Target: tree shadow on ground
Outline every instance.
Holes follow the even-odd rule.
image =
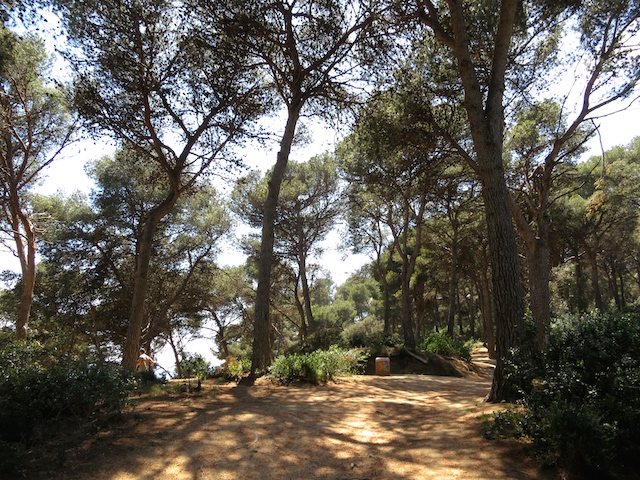
[[[482,439],[480,416],[500,407],[482,402],[489,391],[491,378],[458,378],[415,375],[394,375],[386,377],[364,376],[349,377],[323,386],[299,385],[284,387],[258,381],[254,386],[206,384],[198,396],[149,398],[139,400],[134,417],[124,431],[97,436],[70,458],[64,471],[52,478],[75,480],[86,479],[187,479],[191,480],[220,479],[446,479],[450,478],[501,479],[553,478],[540,470],[535,462],[525,457],[511,444]]]

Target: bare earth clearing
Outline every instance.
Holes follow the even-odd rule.
[[[72,480],[87,479],[135,480],[168,479],[183,480],[268,479],[508,479],[553,478],[540,470],[535,461],[524,456],[516,444],[482,439],[480,416],[500,407],[482,402],[489,391],[491,379],[489,365],[484,364],[484,374],[461,378],[415,375],[348,377],[324,386],[297,385],[286,387],[263,382],[252,387],[203,384],[203,392],[192,396],[170,396],[137,399],[136,415],[114,430],[97,434],[68,456],[64,469],[55,478]]]

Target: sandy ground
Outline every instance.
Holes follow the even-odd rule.
[[[99,433],[68,457],[64,471],[51,478],[75,480],[94,479],[127,480],[317,479],[508,479],[553,478],[539,469],[535,461],[524,456],[517,445],[482,438],[481,416],[500,407],[482,402],[491,387],[490,365],[475,357],[487,374],[465,378],[413,375],[355,376],[322,386],[301,385],[277,386],[262,381],[252,386],[206,384],[199,395],[138,399],[134,417],[115,431]]]

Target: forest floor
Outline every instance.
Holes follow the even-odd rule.
[[[95,432],[78,447],[66,452],[62,468],[44,473],[42,477],[68,480],[103,479],[115,480],[336,479],[554,479],[558,474],[543,469],[535,459],[524,454],[524,446],[515,442],[483,439],[482,423],[492,411],[505,407],[483,402],[490,389],[492,368],[484,351],[474,353],[474,369],[462,378],[422,375],[362,376],[345,377],[321,386],[302,384],[279,386],[263,380],[252,386],[204,383],[201,391],[190,395],[143,396],[136,399],[135,411],[119,424]]]

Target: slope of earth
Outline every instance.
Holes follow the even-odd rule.
[[[501,407],[482,402],[491,387],[490,365],[476,354],[475,360],[482,365],[481,374],[460,378],[416,375],[362,376],[343,378],[323,386],[298,385],[285,387],[259,381],[255,386],[204,384],[204,391],[196,396],[139,398],[134,416],[117,429],[97,434],[80,448],[68,455],[64,469],[52,477],[66,480],[107,479],[114,480],[301,479],[506,479],[553,478],[512,444],[483,439],[480,416]]]

